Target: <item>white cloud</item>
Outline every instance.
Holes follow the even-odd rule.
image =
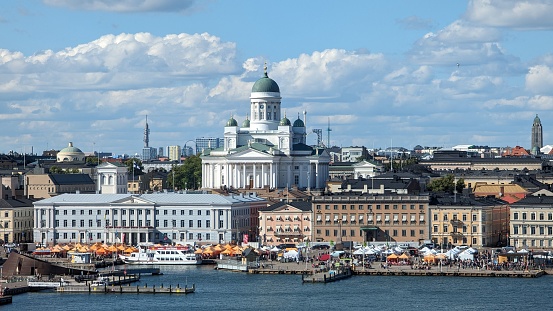
[[[553,3],[549,0],[470,0],[465,15],[466,19],[477,24],[495,27],[507,27],[523,29],[553,29]]]
[[[526,76],[526,85],[527,89],[534,93],[540,94],[544,94],[553,95],[553,70],[551,67],[544,65],[535,65],[537,66],[530,67],[527,75]]]
[[[146,12],[150,11],[167,12],[183,12],[191,9],[195,2],[194,0],[42,0],[45,4],[53,6],[66,7],[78,10],[101,11],[124,12]]]

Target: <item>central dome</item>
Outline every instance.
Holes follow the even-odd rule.
[[[280,90],[278,85],[275,81],[268,77],[267,72],[265,72],[263,77],[256,81],[252,88],[252,93],[255,92],[275,92],[280,93]]]

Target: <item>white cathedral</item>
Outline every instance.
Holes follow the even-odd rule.
[[[201,156],[202,162],[202,188],[219,188],[252,189],[268,187],[272,189],[296,186],[301,189],[323,189],[329,174],[329,167],[330,157],[324,148],[314,148],[306,144],[306,136],[305,111],[303,120],[299,118],[292,124],[286,116],[282,117],[281,112],[281,99],[279,86],[275,81],[269,78],[265,67],[264,76],[254,83],[250,98],[250,111],[251,121],[247,117],[240,128],[232,115],[224,128],[224,147],[215,149],[205,149]]]

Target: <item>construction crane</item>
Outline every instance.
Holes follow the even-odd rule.
[[[324,147],[323,139],[322,134],[322,129],[313,129],[312,132],[317,134],[317,146],[320,147]]]

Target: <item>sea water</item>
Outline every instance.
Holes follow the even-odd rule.
[[[142,276],[141,281],[130,286],[189,286],[196,285],[196,292],[188,295],[176,294],[85,294],[46,292],[30,293],[14,296],[12,305],[2,306],[1,310],[79,311],[90,310],[140,310],[161,311],[184,310],[345,310],[420,310],[424,311],[437,310],[553,310],[553,276],[534,278],[463,277],[429,276],[356,276],[333,283],[321,284],[302,284],[301,275],[284,275],[248,274],[241,272],[214,270],[212,266],[161,267],[162,276]]]

